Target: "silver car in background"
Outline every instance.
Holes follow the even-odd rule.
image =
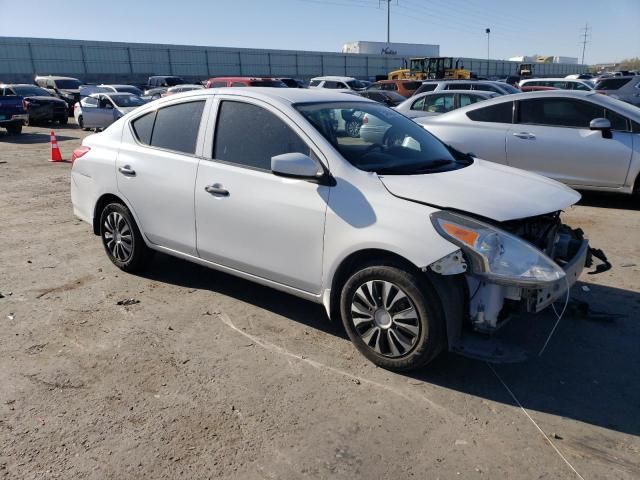
[[[435,117],[417,118],[417,122],[446,143],[461,151],[470,152],[484,159],[534,172],[549,177],[578,189],[611,191],[630,194],[640,192],[640,109],[618,100],[592,92],[554,90],[534,92],[496,98]]]
[[[147,102],[139,96],[128,93],[118,93],[102,92],[100,93],[93,93],[81,99],[76,105],[74,109],[74,116],[77,123],[82,129],[104,129],[126,114],[143,105]]]
[[[606,78],[598,81],[595,86],[595,90],[599,93],[607,95],[613,98],[621,100],[636,106],[640,107],[640,76],[636,75],[628,76]]]
[[[485,100],[499,96],[497,93],[488,91],[448,90],[447,91],[429,92],[418,94],[410,97],[399,105],[394,108],[406,116],[413,118],[438,115]]]

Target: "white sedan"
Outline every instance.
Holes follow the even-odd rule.
[[[413,118],[438,115],[492,98],[499,96],[500,94],[494,92],[477,90],[473,91],[467,90],[445,90],[447,91],[427,92],[421,93],[410,97],[400,104],[393,108],[407,116]]]
[[[631,105],[594,92],[566,91],[533,92],[500,97],[434,117],[423,117],[415,120],[443,141],[461,151],[470,152],[486,160],[527,170],[546,176],[578,189],[610,191],[630,194],[640,192],[640,109]]]
[[[498,346],[490,336],[518,309],[537,312],[564,295],[590,260],[588,243],[581,233],[562,224],[559,212],[581,198],[576,191],[544,177],[479,160],[449,148],[410,119],[376,102],[327,90],[268,88],[215,88],[172,95],[128,114],[103,132],[86,138],[72,156],[71,193],[74,213],[93,227],[112,263],[127,272],[143,269],[152,249],[225,272],[322,304],[331,318],[342,321],[355,347],[375,364],[393,370],[407,370],[424,365],[446,349],[495,362],[522,358]],[[383,122],[406,141],[389,145],[339,135],[335,120],[345,112]]]

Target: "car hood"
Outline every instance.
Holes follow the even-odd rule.
[[[390,193],[398,197],[444,209],[453,209],[470,213],[500,222],[535,216],[560,210],[575,204],[581,197],[579,193],[560,183],[542,176],[521,170],[474,158],[474,163],[467,167],[447,172],[418,175],[386,175],[379,177]]]
[[[56,97],[46,96],[42,95],[44,96],[28,96],[24,97],[25,99],[39,101],[37,102],[52,103],[66,103],[65,101]]]

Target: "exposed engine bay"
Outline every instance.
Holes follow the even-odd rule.
[[[599,273],[609,269],[610,265],[601,251],[590,248],[581,229],[574,229],[562,223],[559,210],[548,214],[503,222],[490,222],[496,227],[530,243],[561,267],[565,274],[563,278],[545,285],[520,285],[507,282],[492,282],[474,273],[467,263],[464,252],[457,252],[431,265],[431,270],[442,275],[451,275],[463,273],[468,287],[468,307],[467,312],[469,323],[474,331],[490,334],[497,331],[509,321],[515,313],[526,312],[539,312],[560,298],[566,296],[571,286],[576,282],[584,267],[592,267],[594,256],[602,262],[593,273]]]

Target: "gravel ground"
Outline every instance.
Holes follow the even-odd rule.
[[[340,326],[329,322],[319,306],[161,254],[145,274],[137,276],[120,272],[108,260],[89,226],[74,218],[69,200],[69,163],[48,164],[48,128],[27,127],[21,137],[0,134],[0,326],[0,478],[49,479],[232,478],[289,479],[520,478],[569,479],[640,478],[640,202],[617,196],[589,195],[566,213],[567,223],[584,228],[594,245],[605,249],[615,268],[600,276],[583,275],[572,295],[588,302],[592,310],[585,317],[571,303],[544,355],[517,365],[494,366],[453,355],[444,355],[422,371],[404,376],[373,367],[352,348]],[[538,351],[556,322],[552,311],[512,321],[506,334]],[[56,130],[63,155],[67,159],[86,133],[71,125]],[[137,302],[126,306],[117,304],[132,297]]]

